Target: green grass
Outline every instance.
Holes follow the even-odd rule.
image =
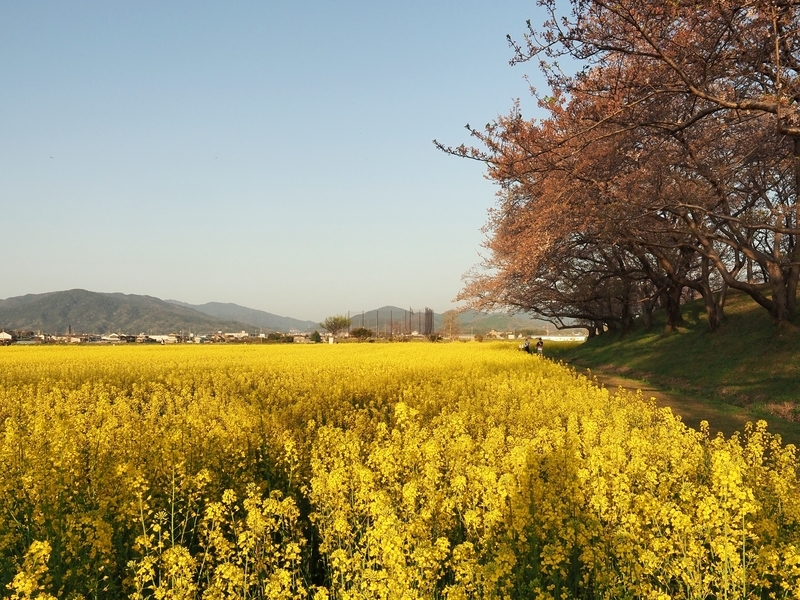
[[[795,323],[776,329],[767,313],[743,293],[730,292],[726,306],[724,322],[716,333],[709,333],[702,303],[696,302],[685,306],[686,325],[675,332],[665,332],[664,322],[657,319],[652,330],[635,329],[625,334],[605,334],[580,345],[562,346],[551,345],[547,353],[578,367],[587,367],[601,372],[629,377],[689,396],[701,402],[745,408],[755,416],[762,415],[772,422],[776,416],[789,421],[800,421],[800,330]]]

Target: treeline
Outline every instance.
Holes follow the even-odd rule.
[[[671,329],[682,323],[681,304],[686,297],[703,298],[710,328],[716,329],[722,321],[726,291],[732,288],[750,295],[778,323],[794,319],[799,275],[797,193],[800,182],[800,59],[800,2],[751,0],[735,3],[713,0],[698,8],[696,2],[648,0],[572,0],[569,12],[559,13],[564,2],[541,1],[552,17],[540,30],[529,24],[522,44],[509,38],[517,62],[536,61],[547,76],[550,93],[536,96],[547,115],[543,120],[523,119],[519,105],[481,130],[468,127],[477,144],[442,150],[486,162],[489,176],[500,185],[500,198],[487,223],[489,253],[484,263],[468,274],[461,297],[477,308],[514,307],[563,324],[588,326],[591,332],[630,327],[637,316],[649,327],[655,308],[665,309]],[[567,76],[558,66],[578,63],[578,72]]]

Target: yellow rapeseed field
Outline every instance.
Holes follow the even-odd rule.
[[[468,598],[800,598],[800,495],[797,454],[758,423],[729,440],[686,428],[676,416],[636,395],[602,391],[564,366],[519,352],[513,344],[451,343],[322,345],[2,348],[0,357],[0,591],[9,598],[321,599]]]

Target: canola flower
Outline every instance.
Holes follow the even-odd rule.
[[[729,439],[690,429],[667,409],[659,409],[639,395],[602,390],[564,366],[521,353],[508,343],[292,346],[5,348],[0,356],[0,590],[10,598],[340,599],[373,598],[648,598],[800,598],[800,495],[797,454],[759,422]]]

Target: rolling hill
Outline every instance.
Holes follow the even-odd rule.
[[[459,317],[462,333],[472,333],[484,335],[492,330],[500,332],[524,332],[534,336],[554,331],[554,326],[549,323],[520,314],[494,313],[485,313],[468,310],[461,313]]]
[[[192,309],[219,319],[241,322],[264,330],[286,332],[293,330],[301,332],[312,331],[320,327],[319,323],[314,321],[301,320],[289,317],[284,317],[260,310],[245,307],[231,303],[210,302],[200,305],[194,305],[175,300],[169,299],[165,302]]]
[[[73,333],[95,333],[102,334],[115,332],[128,334],[149,333],[192,332],[202,334],[220,331],[239,331],[250,328],[247,324],[231,319],[221,319],[149,296],[93,292],[80,289],[28,295],[0,300],[0,327],[9,330],[27,330],[51,333],[66,333],[70,328]]]
[[[318,322],[281,316],[231,303],[210,302],[200,305],[194,305],[176,300],[162,300],[151,296],[115,293],[101,293],[78,289],[21,296],[0,300],[0,328],[8,330],[27,330],[55,334],[66,333],[69,329],[74,333],[178,333],[182,331],[204,334],[220,331],[309,332],[321,328]],[[393,329],[395,333],[424,330],[424,313],[387,305],[373,310],[350,314],[353,327],[364,326],[383,335]],[[545,332],[547,324],[524,316],[499,313],[480,313],[473,311],[466,311],[459,314],[460,331],[464,334],[485,334],[492,330],[524,332],[532,334]],[[439,331],[443,321],[442,313],[434,313],[434,331]]]

